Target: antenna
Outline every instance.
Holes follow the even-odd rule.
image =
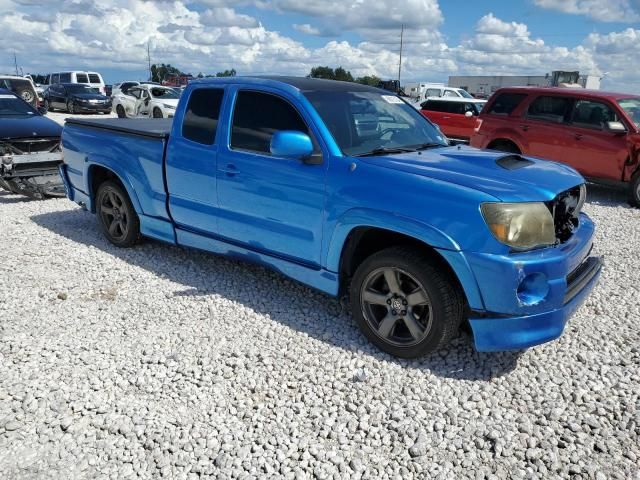
[[[17,61],[17,59],[15,51],[14,52],[14,64],[15,66],[16,76],[19,76]]]
[[[148,64],[149,74],[149,81],[153,81],[153,77],[151,68],[150,51],[150,43],[148,40],[147,47]]]
[[[400,89],[401,72],[402,62],[403,39],[404,24],[401,24],[400,46],[399,60],[398,75],[398,89]]]

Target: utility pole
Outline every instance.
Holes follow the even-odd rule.
[[[15,66],[16,76],[19,76],[17,61],[17,59],[15,51],[14,52],[14,64]]]
[[[153,81],[153,77],[151,68],[150,51],[150,44],[148,40],[147,47],[148,64],[149,74],[149,81]]]
[[[398,88],[400,89],[401,72],[402,62],[403,39],[403,36],[404,24],[401,25],[400,47],[399,61],[398,74]]]

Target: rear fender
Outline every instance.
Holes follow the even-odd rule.
[[[92,190],[93,174],[97,167],[104,168],[112,172],[124,187],[130,199],[135,210],[139,215],[143,213],[140,202],[133,187],[131,180],[123,169],[110,161],[109,157],[103,157],[97,154],[93,154],[90,159],[87,160],[85,176],[85,191],[89,193],[90,204],[86,208],[93,213],[95,213],[95,196],[97,192]]]
[[[496,141],[505,140],[513,142],[524,155],[528,150],[529,145],[526,139],[521,135],[517,132],[511,129],[497,129],[493,134],[487,144],[488,145]]]
[[[629,154],[628,159],[624,166],[622,181],[629,182],[634,175],[640,170],[640,133],[631,133],[627,135],[627,143]]]

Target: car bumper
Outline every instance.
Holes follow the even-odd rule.
[[[94,105],[88,104],[90,105],[84,104],[74,104],[75,110],[79,112],[95,112],[110,113],[112,109],[112,104],[100,104]]]
[[[600,257],[591,256],[594,225],[586,215],[581,214],[579,227],[569,241],[559,246],[526,252],[501,255],[466,252],[465,258],[476,281],[482,300],[482,308],[472,305],[470,320],[477,351],[492,351],[522,349],[554,339],[561,335],[567,321],[584,300],[597,282],[603,263]]]

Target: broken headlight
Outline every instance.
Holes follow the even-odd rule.
[[[556,241],[553,216],[545,204],[540,202],[507,203],[497,202],[495,203],[482,203],[481,209],[484,219],[495,238],[502,243],[518,250],[527,250],[542,246],[554,245]]]

